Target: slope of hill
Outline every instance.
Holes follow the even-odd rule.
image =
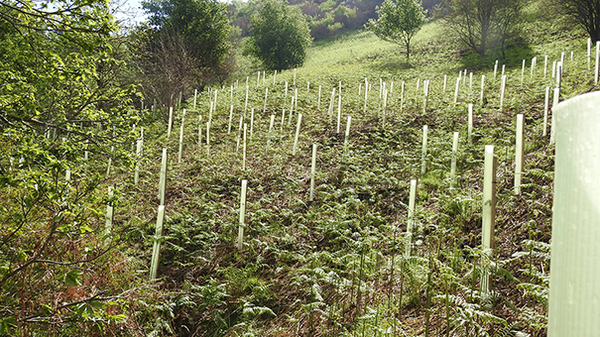
[[[566,52],[562,100],[597,88],[587,63],[585,38],[553,30],[553,41],[542,33],[531,37],[530,44],[507,55],[507,89],[500,105],[501,61],[495,74],[492,59],[483,64],[468,63],[448,40],[441,23],[428,23],[416,38],[416,51],[408,65],[397,46],[382,42],[368,32],[355,32],[335,41],[316,43],[304,67],[276,74],[259,73],[228,86],[204,92],[182,104],[186,112],[176,108],[172,128],[162,121],[144,126],[144,145],[139,184],[134,184],[132,169],[113,162],[115,174],[102,183],[114,187],[114,241],[128,259],[122,261],[135,296],[119,298],[124,317],[119,323],[107,323],[103,331],[117,335],[242,336],[545,336],[553,180],[553,146],[549,144],[549,127],[543,132],[545,88],[554,86],[552,64]],[[498,160],[496,233],[493,255],[480,248],[484,145],[493,145]],[[525,115],[525,162],[521,196],[513,194],[516,114]],[[169,154],[166,182],[164,231],[156,235],[160,161],[163,147]],[[157,281],[146,283],[152,250],[161,244]],[[411,180],[418,180],[415,210],[409,212]],[[86,170],[106,172],[105,162],[98,157]],[[248,184],[244,218],[240,216],[243,180]],[[482,291],[481,276],[490,275],[491,291]],[[474,105],[472,133],[468,126],[468,103]],[[458,132],[458,151],[451,150],[454,132]],[[427,126],[427,148],[423,151],[423,126]],[[522,73],[520,54],[529,57]],[[316,144],[315,169],[312,174],[313,148]],[[455,157],[456,177],[449,175]],[[538,65],[532,69],[530,57],[536,56]],[[481,75],[486,78],[481,95]]]
[[[489,69],[462,72],[456,97],[457,74],[466,67],[447,40],[439,23],[429,23],[417,37],[417,50],[411,65],[405,64],[397,46],[381,42],[368,32],[349,33],[338,41],[316,44],[304,68],[277,74],[263,74],[199,95],[195,111],[190,100],[187,104],[182,162],[172,159],[168,179],[164,244],[160,262],[156,296],[162,310],[148,310],[146,320],[166,322],[177,335],[225,336],[293,336],[386,335],[435,336],[497,335],[544,336],[547,311],[548,271],[552,197],[553,147],[543,133],[545,87],[553,86],[552,65],[563,51],[567,53],[561,100],[594,89],[592,73],[587,70],[585,38],[561,38],[550,43],[528,46],[528,55],[537,57],[537,67],[532,70],[527,58],[525,72],[509,64],[505,71],[508,77],[503,106],[499,106],[501,62],[496,75]],[[154,230],[158,160],[161,147],[177,153],[179,137],[166,138],[165,125],[157,124],[148,128],[147,162],[141,186],[122,185],[125,207],[116,216],[141,228],[125,237],[143,260],[148,261]],[[498,162],[496,245],[490,265],[480,247],[484,145],[494,145]],[[513,195],[515,122],[517,113],[525,114],[525,172],[521,195]],[[241,180],[248,180],[243,250],[237,249]],[[410,180],[418,178],[417,207],[411,219],[408,214]],[[317,144],[314,201],[310,201],[312,144]],[[473,132],[469,141],[467,122],[467,103],[474,103]],[[491,274],[492,292],[480,292],[480,275]],[[410,238],[406,234],[409,221],[414,227],[411,257],[404,254]],[[457,158],[455,188],[451,188],[450,166],[452,157]],[[428,125],[427,153],[422,154],[422,126]],[[459,150],[455,156],[452,152],[452,132],[459,132]],[[343,136],[348,117],[352,117],[348,140]],[[209,146],[204,122],[211,118]],[[480,102],[481,75],[485,75],[484,96]],[[178,130],[183,115],[177,111],[174,130]],[[242,122],[247,126],[247,149],[243,141]],[[423,89],[425,80],[429,81],[426,107]],[[210,101],[218,100],[210,117]],[[297,108],[290,103],[297,90]],[[550,61],[544,70],[544,55]],[[365,86],[370,89],[365,102]],[[424,157],[426,172],[421,172]],[[198,146],[199,131],[203,138]]]

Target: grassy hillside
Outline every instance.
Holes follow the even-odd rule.
[[[594,89],[592,73],[587,70],[585,39],[551,31],[557,39],[533,36],[526,55],[537,56],[537,67],[530,76],[529,59],[522,84],[520,61],[509,58],[507,90],[503,108],[499,109],[500,74],[494,77],[492,65],[473,64],[462,79],[457,103],[453,103],[456,77],[469,63],[449,41],[439,22],[430,23],[416,36],[415,53],[407,65],[400,47],[382,42],[368,32],[352,33],[335,42],[319,43],[312,48],[305,66],[297,70],[295,87],[293,70],[257,81],[256,75],[249,77],[248,105],[245,110],[245,78],[231,87],[200,93],[195,111],[191,99],[185,105],[183,160],[177,160],[182,112],[176,111],[172,137],[167,138],[165,123],[159,122],[145,127],[145,146],[140,185],[134,185],[132,172],[117,165],[118,174],[104,181],[116,188],[115,231],[122,252],[131,257],[132,279],[141,280],[147,277],[155,231],[160,153],[164,146],[170,153],[166,198],[166,213],[157,283],[138,289],[139,299],[130,301],[122,327],[137,326],[127,334],[207,336],[545,336],[553,177],[553,148],[542,134],[545,86],[554,86],[550,68],[564,50],[567,54],[561,100]],[[493,258],[488,263],[480,247],[484,145],[494,145],[498,160],[496,237]],[[524,192],[519,197],[513,194],[515,119],[518,112],[526,116]],[[419,178],[412,256],[406,256],[410,180]],[[241,180],[248,180],[244,248],[238,252],[237,243]],[[456,188],[450,188],[451,143],[453,131],[460,133]],[[247,158],[244,171],[239,126],[240,116],[248,126]],[[317,144],[314,202],[309,200],[312,144]],[[428,125],[427,172],[421,175],[422,126]],[[474,103],[474,134],[467,140],[467,103]],[[217,103],[210,126],[210,145],[205,144],[210,102],[216,95]],[[491,274],[493,292],[480,293],[480,275]],[[341,82],[340,133],[338,129],[338,90],[329,112],[331,90]],[[300,113],[302,118],[296,155],[292,155],[296,125]],[[353,117],[348,145],[344,147],[344,131],[348,115]],[[380,96],[380,80],[390,92],[385,111]],[[486,76],[484,102],[479,104],[481,74]],[[427,106],[424,110],[423,80],[430,80]],[[298,108],[290,115],[291,98],[298,89]],[[198,145],[198,115],[202,116],[202,144]],[[545,78],[543,67],[546,53],[551,65]],[[365,104],[365,76],[372,86]],[[270,115],[274,115],[274,129],[269,133]],[[105,170],[104,162],[97,162],[98,170]],[[443,88],[444,75],[448,75],[446,92]],[[470,69],[476,69],[470,87]],[[250,126],[252,108],[254,125]]]

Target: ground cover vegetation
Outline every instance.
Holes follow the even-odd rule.
[[[427,23],[414,38],[413,58],[407,64],[395,44],[382,42],[369,31],[348,34],[335,41],[318,42],[310,51],[302,69],[260,73],[222,85],[206,86],[194,100],[191,84],[176,107],[170,137],[167,122],[169,107],[141,97],[119,74],[131,74],[120,55],[129,45],[111,34],[110,19],[102,4],[81,3],[82,15],[98,14],[92,22],[106,24],[93,31],[46,29],[53,24],[72,23],[66,10],[57,21],[33,15],[32,22],[4,21],[2,54],[10,58],[2,64],[2,156],[0,160],[0,206],[2,255],[0,273],[0,333],[5,335],[226,336],[356,336],[546,336],[547,305],[553,169],[553,147],[542,133],[545,87],[553,87],[552,64],[566,51],[561,100],[595,89],[593,75],[587,66],[585,32],[556,25],[534,5],[524,8],[525,43],[506,48],[501,64],[506,64],[507,90],[502,110],[499,106],[500,68],[494,77],[494,58],[503,56],[497,49],[481,57],[459,52],[439,21]],[[491,262],[481,248],[483,145],[495,145],[499,163],[496,242]],[[525,114],[526,138],[523,195],[513,195],[515,114]],[[164,230],[160,237],[155,234],[161,149],[169,151]],[[237,250],[241,180],[248,180],[244,248]],[[418,177],[417,207],[412,218],[416,231],[410,242],[407,237],[409,182]],[[451,142],[453,132],[460,133],[456,184],[450,189]],[[153,243],[162,243],[157,282],[147,281]],[[311,145],[317,144],[314,201],[310,200]],[[422,173],[421,129],[429,126],[426,172]],[[467,103],[475,104],[473,135],[467,140]],[[480,292],[480,275],[491,274],[492,292]],[[296,155],[292,155],[297,122],[302,113]],[[478,86],[481,74],[486,74],[483,101]],[[462,72],[456,104],[454,86],[458,72]],[[348,116],[352,121],[346,146],[344,132]],[[243,123],[249,130],[244,158]],[[106,205],[115,208],[108,228]],[[530,71],[529,60],[537,55],[537,67]],[[428,79],[429,96],[425,107],[424,86]],[[550,62],[545,74],[542,59],[548,54]],[[528,67],[522,76],[521,59],[528,59]],[[135,150],[136,140],[142,140],[143,151]],[[133,171],[136,166],[141,170],[136,184]],[[176,157],[182,138],[181,161]],[[269,133],[271,114],[275,123]]]

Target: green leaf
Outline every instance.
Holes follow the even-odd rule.
[[[7,334],[10,332],[10,328],[12,327],[16,327],[17,325],[17,323],[15,319],[11,317],[7,317],[9,318],[4,318],[0,320],[0,334]]]
[[[112,315],[108,316],[108,318],[110,321],[114,321],[118,322],[123,321],[127,318],[127,316],[123,314],[119,314],[117,315]]]
[[[68,273],[65,277],[65,283],[72,286],[77,286],[81,284],[80,275],[80,271],[76,270],[72,270],[72,271]]]
[[[87,303],[94,308],[98,309],[102,309],[104,306],[105,305],[101,302],[96,300],[92,300]]]

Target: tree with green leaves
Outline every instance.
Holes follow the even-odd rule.
[[[444,11],[443,15],[447,25],[455,34],[461,43],[474,52],[482,56],[492,47],[500,47],[504,53],[504,50],[507,39],[517,36],[519,33],[519,23],[522,18],[522,11],[529,0],[444,0]]]
[[[131,126],[140,119],[131,102],[137,95],[135,87],[122,82],[117,75],[123,70],[123,62],[116,56],[122,46],[116,35],[117,28],[107,1],[86,0],[39,2],[28,0],[0,0],[0,129],[0,281],[0,335],[48,335],[57,331],[67,335],[100,335],[98,322],[124,321],[125,302],[119,296],[125,287],[136,286],[133,278],[126,285],[113,274],[112,265],[125,259],[114,246],[103,241],[104,225],[102,207],[106,205],[106,194],[98,188],[103,179],[90,162],[84,160],[84,152],[98,162],[105,162],[110,155],[115,163],[120,159],[127,161],[129,157],[123,149],[131,145]]]
[[[193,87],[201,87],[214,82],[224,80],[221,69],[225,67],[232,48],[230,40],[231,30],[226,5],[215,0],[150,0],[142,2],[142,6],[149,15],[148,26],[138,28],[131,37],[131,46],[137,56],[136,61],[141,70],[144,88],[157,98],[159,104],[168,106],[174,104],[174,100],[179,94]]]
[[[274,70],[288,69],[293,67],[302,65],[305,59],[307,49],[311,42],[310,31],[306,20],[302,13],[298,8],[289,6],[287,3],[277,0],[268,0],[263,3],[263,6],[258,13],[252,16],[250,30],[250,37],[245,49],[245,53],[256,57],[263,63],[266,68]]]
[[[572,21],[569,23],[573,23],[581,27],[587,33],[594,43],[600,40],[600,0],[546,0],[544,4],[551,8],[557,9],[556,13],[559,13],[568,17]]]
[[[422,7],[420,1],[416,0],[385,0],[381,6],[377,8],[378,20],[371,19],[366,25],[367,29],[376,34],[380,39],[406,46],[406,56],[409,60],[411,43],[412,39],[421,28],[425,22],[425,12]]]

